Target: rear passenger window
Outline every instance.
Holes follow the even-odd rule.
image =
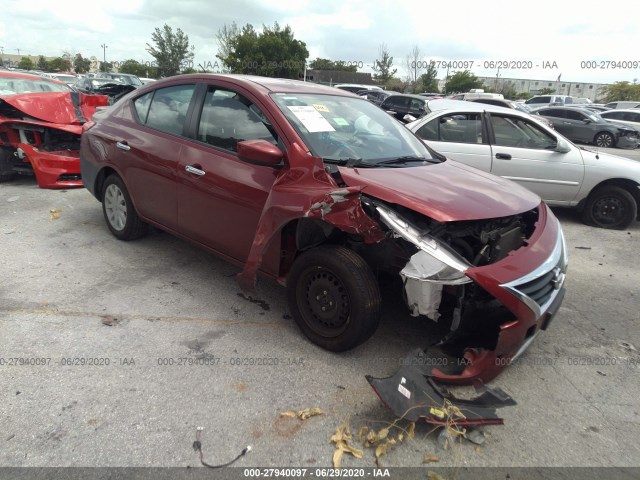
[[[455,114],[453,115],[446,115],[432,120],[426,124],[417,131],[418,136],[426,140],[473,144],[483,144],[482,124],[479,114]]]
[[[237,148],[237,143],[244,140],[262,139],[277,145],[277,135],[266,117],[255,104],[236,92],[226,90],[210,88],[206,95],[201,115],[198,133],[198,140],[216,147],[235,152]]]
[[[154,92],[152,91],[134,100],[134,105],[137,117],[139,122],[143,124],[146,123],[150,104]]]
[[[165,132],[177,135],[182,135],[187,112],[192,97],[195,89],[195,85],[178,85],[155,90],[146,119],[145,125]],[[144,96],[135,101],[141,100],[140,108],[142,113],[144,113]],[[136,105],[136,112],[138,112],[138,105]]]

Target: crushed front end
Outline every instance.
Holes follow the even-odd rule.
[[[412,316],[426,316],[431,320],[445,325],[446,333],[424,351],[433,367],[428,373],[435,380],[448,383],[467,384],[477,381],[488,382],[497,376],[507,365],[521,354],[540,331],[547,328],[564,297],[564,281],[567,264],[566,247],[560,224],[544,203],[529,211],[502,218],[449,222],[438,222],[405,208],[371,199],[363,201],[387,229],[388,237],[385,248],[393,251],[392,255],[382,256],[377,254],[375,258],[394,258],[395,272],[402,278],[404,298]]]

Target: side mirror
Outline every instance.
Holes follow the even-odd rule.
[[[417,120],[417,118],[409,114],[407,114],[403,117],[403,121],[407,123],[413,122],[413,121]]]
[[[240,159],[247,162],[262,165],[275,166],[281,164],[283,159],[283,153],[278,147],[263,139],[239,141],[237,147],[237,152]]]
[[[569,153],[571,150],[569,143],[565,140],[561,138],[558,138],[558,141],[554,151],[561,153]]]
[[[589,119],[586,119],[582,121],[586,124],[589,124],[593,122]]]

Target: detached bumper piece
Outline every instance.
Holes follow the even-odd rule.
[[[480,395],[472,399],[459,399],[437,385],[431,376],[426,373],[427,368],[422,366],[423,362],[427,358],[422,350],[418,349],[404,359],[403,366],[393,376],[383,379],[366,376],[370,384],[383,403],[397,416],[412,422],[422,419],[431,424],[436,425],[478,426],[483,425],[502,425],[504,420],[497,415],[496,408],[516,405],[515,401],[501,389],[487,387],[481,384],[475,386]]]

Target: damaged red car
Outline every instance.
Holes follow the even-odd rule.
[[[136,90],[86,124],[81,141],[81,171],[85,186],[101,203],[108,228],[118,239],[131,240],[145,235],[149,223],[216,253],[243,268],[238,280],[243,288],[252,288],[258,274],[285,285],[290,311],[303,333],[313,342],[329,350],[342,351],[356,347],[374,334],[381,316],[380,278],[395,278],[409,314],[444,326],[445,334],[419,355],[423,365],[438,365],[422,373],[436,380],[458,383],[491,380],[547,326],[563,301],[567,255],[560,223],[538,196],[514,183],[441,157],[385,112],[364,99],[336,89],[303,82],[247,76],[194,74],[162,80]],[[448,360],[428,363],[430,358]]]
[[[0,181],[10,180],[17,174],[34,174],[40,188],[58,188],[81,187],[79,156],[80,140],[83,124],[92,117],[98,106],[106,106],[108,98],[102,95],[87,95],[76,92],[65,84],[56,80],[27,74],[5,71],[0,71]]]

